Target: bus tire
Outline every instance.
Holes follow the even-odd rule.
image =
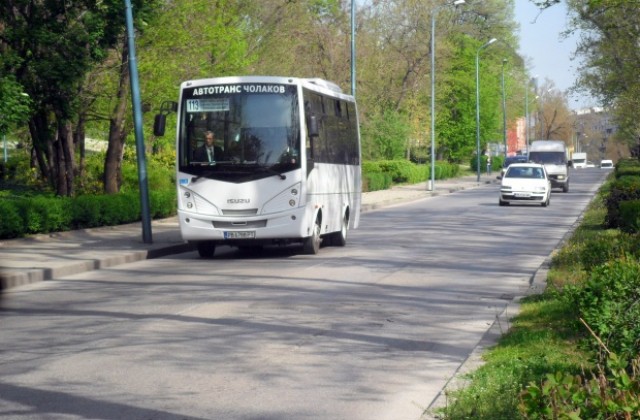
[[[322,239],[320,236],[321,228],[321,223],[319,218],[317,218],[314,224],[313,228],[312,235],[308,237],[303,239],[303,253],[310,255],[314,255],[319,252],[320,246]]]
[[[331,245],[338,246],[342,247],[346,245],[347,238],[348,232],[348,225],[349,223],[348,214],[344,214],[342,222],[340,231],[331,234]]]
[[[198,253],[201,258],[208,258],[206,259],[212,258],[215,252],[215,243],[211,242],[204,241],[202,242],[198,242],[196,246],[197,248]]]

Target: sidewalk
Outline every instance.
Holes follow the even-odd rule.
[[[131,224],[48,234],[35,235],[25,238],[6,240],[0,240],[0,294],[4,290],[32,283],[142,260],[190,251],[192,247],[183,241],[180,234],[177,217],[152,221],[152,244],[144,243],[142,237],[142,227],[140,222]],[[477,187],[481,185],[497,182],[495,175],[483,174],[478,184],[476,174],[447,180],[436,181],[434,191],[427,191],[427,183],[422,183],[413,185],[397,186],[387,190],[362,193],[362,213],[390,205]]]

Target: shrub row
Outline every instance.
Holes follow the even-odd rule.
[[[640,210],[638,203],[640,199],[640,162],[636,159],[628,159],[617,162],[615,173],[615,180],[611,183],[609,192],[606,202],[607,211],[606,222],[608,228],[619,228],[629,232],[638,232],[638,226],[639,222],[638,217]]]
[[[406,183],[413,184],[425,181],[431,177],[430,170],[430,165],[416,164],[406,160],[385,160],[381,161],[371,161],[363,162],[362,166],[363,186],[363,191],[375,191],[389,188],[392,184],[399,184]],[[434,166],[435,171],[434,176],[435,179],[444,179],[454,177],[458,175],[460,170],[459,165],[438,161]]]
[[[4,239],[20,237],[30,234],[45,233],[102,226],[115,225],[140,221],[141,215],[139,193],[135,191],[113,195],[84,195],[73,198],[46,196],[7,198],[0,201],[0,238]],[[171,189],[162,191],[151,191],[149,195],[151,218],[164,218],[175,214],[176,204],[175,190]]]
[[[492,171],[500,171],[504,162],[504,156],[491,156],[491,167]],[[480,168],[481,172],[485,171],[487,167],[488,157],[485,155],[480,155]],[[470,166],[473,171],[477,172],[477,156],[473,156],[469,161]]]

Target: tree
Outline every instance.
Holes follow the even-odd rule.
[[[540,139],[547,139],[562,140],[570,145],[573,132],[574,119],[568,106],[566,95],[557,89],[552,81],[546,79],[540,89],[538,101],[537,125],[536,130],[539,136],[533,136]]]
[[[42,175],[59,195],[73,195],[75,163],[72,124],[78,105],[77,96],[86,75],[93,65],[104,58],[107,50],[115,41],[118,33],[122,26],[116,17],[116,11],[121,10],[121,3],[115,0],[96,1],[88,0],[71,2],[59,0],[54,0],[44,3],[25,2],[17,0],[5,0],[0,6],[0,42],[3,50],[2,67],[9,74],[14,74],[18,83],[22,85],[33,101],[33,112],[28,123],[33,145],[32,154],[40,169]]]
[[[640,131],[640,111],[637,106],[637,99],[640,95],[640,81],[637,76],[637,70],[640,66],[640,16],[638,12],[639,0],[602,0],[585,2],[576,0],[569,0],[568,7],[575,14],[571,25],[576,29],[582,29],[584,34],[578,45],[576,54],[582,57],[583,61],[578,87],[587,90],[595,97],[599,98],[605,107],[611,110],[618,125],[617,138],[631,147],[635,147]]]

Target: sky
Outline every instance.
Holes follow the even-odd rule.
[[[564,2],[555,5],[541,12],[530,0],[515,0],[515,19],[520,25],[520,45],[519,54],[527,58],[529,66],[529,75],[537,76],[540,84],[546,79],[553,81],[556,87],[564,92],[573,85],[577,77],[578,62],[570,60],[575,50],[578,36],[574,34],[568,38],[564,38],[561,33],[568,28],[567,8]],[[584,95],[568,97],[568,104],[571,109],[585,108],[597,105],[593,99]]]

